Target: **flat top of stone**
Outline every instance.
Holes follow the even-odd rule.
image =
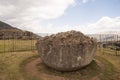
[[[72,31],[63,32],[51,35],[52,36],[47,36],[40,39],[39,42],[48,43],[54,45],[67,45],[80,44],[94,44],[95,43],[94,39],[91,38],[78,31],[76,31],[72,30]]]

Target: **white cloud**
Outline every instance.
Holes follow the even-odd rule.
[[[86,34],[90,34],[102,32],[109,31],[120,31],[120,17],[111,18],[109,17],[103,17],[97,21],[93,23],[89,23],[84,25],[72,26],[67,25],[61,26],[56,26],[53,24],[48,24],[47,26],[43,27],[42,25],[39,27],[34,28],[34,26],[32,29],[28,29],[32,31],[34,30],[34,32],[40,32],[45,33],[43,32],[48,33],[54,33],[67,31],[71,30],[75,30],[80,31]],[[39,22],[37,22],[34,24],[32,24],[37,26],[39,24],[40,26]]]
[[[42,21],[44,20],[53,19],[61,16],[64,15],[65,11],[69,6],[74,4],[75,2],[75,0],[0,0],[0,19],[4,21],[8,22],[15,25],[23,24],[27,22],[27,23],[29,22],[33,22],[37,20],[39,21],[43,20]]]
[[[28,30],[35,32],[46,33],[54,33],[63,31],[74,30],[78,30],[83,32],[84,33],[95,33],[103,31],[107,31],[120,30],[120,17],[111,18],[109,17],[103,17],[97,21],[93,23],[89,23],[84,25],[80,25],[72,27],[73,26],[69,26],[69,24],[67,24],[61,27],[62,26],[57,26],[53,24],[49,23],[50,24],[45,24],[48,26],[43,26],[42,23],[43,22],[46,20],[57,18],[65,14],[66,9],[71,5],[74,5],[75,1],[76,0],[0,0],[0,20],[2,20],[11,24],[14,26],[16,26],[23,29]],[[89,1],[95,1],[93,0],[80,0],[84,3],[88,2]]]
[[[13,5],[5,6],[0,5],[0,11],[1,9],[0,14],[0,15],[4,15],[2,14],[6,15],[11,13],[11,11],[14,11],[15,7]]]
[[[88,23],[90,24],[76,26],[76,30],[79,30],[85,33],[92,34],[90,33],[95,33],[109,31],[120,31],[120,17],[111,18],[109,17],[103,17],[97,21],[93,23]]]

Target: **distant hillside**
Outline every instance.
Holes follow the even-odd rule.
[[[28,31],[24,31],[20,29],[13,27],[10,25],[1,21],[0,22],[0,39],[36,39],[38,36],[37,35],[33,33]]]
[[[9,29],[15,29],[20,30],[16,28],[11,26],[11,25],[8,24],[1,21],[0,22],[0,30]]]

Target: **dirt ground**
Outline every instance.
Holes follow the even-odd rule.
[[[41,59],[39,58],[38,58],[34,59],[34,60],[30,62],[25,65],[25,72],[29,75],[33,76],[37,76],[40,80],[69,80],[69,79],[62,77],[50,75],[42,73],[39,72],[36,67],[37,64],[40,63]]]
[[[40,73],[37,68],[36,65],[41,62],[41,59],[39,58],[37,58],[31,61],[25,65],[25,71],[27,74],[28,75],[35,76],[39,78],[41,80],[72,80],[74,79],[70,79],[63,77],[52,75],[47,74],[43,73]],[[104,70],[105,69],[105,65],[100,62],[99,60],[95,60],[98,65],[98,67],[99,65],[101,69]],[[90,79],[88,80],[100,80],[99,77],[96,76]]]

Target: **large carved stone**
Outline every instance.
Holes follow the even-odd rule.
[[[87,65],[92,61],[95,54],[96,48],[97,48],[96,43],[94,40],[86,36],[80,32],[74,31],[67,31],[69,32],[64,32],[42,38],[39,41],[38,39],[37,45],[38,51],[43,62],[45,64],[50,67],[60,71],[71,71],[79,69]]]

